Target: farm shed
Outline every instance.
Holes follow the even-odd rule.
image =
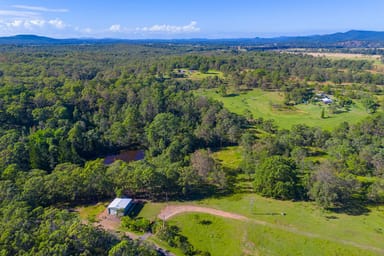
[[[325,104],[329,104],[333,103],[333,100],[327,97],[325,97],[320,100]]]
[[[122,216],[127,214],[132,208],[133,204],[133,200],[129,198],[116,198],[108,205],[107,210],[108,208],[108,214],[113,215]]]

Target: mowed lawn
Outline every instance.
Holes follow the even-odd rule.
[[[173,217],[169,222],[180,227],[182,232],[197,249],[208,251],[213,255],[383,255],[384,247],[384,206],[370,208],[358,215],[349,215],[345,213],[336,213],[323,210],[311,202],[300,202],[282,201],[265,198],[254,194],[237,194],[232,196],[189,202],[178,202],[178,204],[190,204],[214,208],[247,216],[251,221],[242,221],[223,218],[206,214],[194,213],[185,213]],[[251,220],[268,222],[273,226],[259,225]],[[383,251],[377,251],[367,248],[370,247],[379,248]],[[354,243],[368,247],[363,248],[352,245]],[[147,207],[153,208],[149,202],[143,209]],[[281,215],[282,211],[286,215]]]
[[[346,121],[350,123],[357,123],[369,115],[361,104],[357,102],[351,109],[349,112],[337,114],[331,114],[327,111],[328,107],[322,103],[316,104],[301,104],[293,107],[292,110],[279,110],[272,107],[272,104],[279,104],[283,105],[284,97],[283,92],[269,92],[258,89],[238,94],[223,97],[218,94],[214,88],[209,90],[200,90],[196,91],[196,95],[203,95],[217,100],[223,102],[225,107],[232,112],[239,114],[244,114],[246,110],[249,110],[255,118],[273,119],[280,128],[290,128],[294,125],[303,124],[314,127],[319,127],[330,130],[336,127],[341,123]],[[322,108],[325,108],[325,111],[327,118],[322,119],[321,116]]]

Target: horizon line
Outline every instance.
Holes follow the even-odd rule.
[[[343,32],[323,33],[325,34],[319,33],[309,33],[305,35],[279,35],[268,37],[259,36],[255,35],[254,37],[219,37],[215,38],[205,37],[191,37],[169,38],[149,38],[151,37],[145,38],[139,38],[117,37],[80,37],[82,36],[76,37],[77,36],[69,37],[60,37],[38,34],[23,34],[25,33],[10,35],[4,35],[0,36],[1,39],[7,38],[11,38],[23,36],[32,36],[45,38],[49,39],[60,40],[125,40],[129,41],[130,40],[134,41],[155,40],[197,40],[224,40],[247,39],[271,39],[297,37],[302,37],[321,36],[332,35],[341,33],[358,32],[377,32],[379,33],[384,31],[355,29],[351,29]]]

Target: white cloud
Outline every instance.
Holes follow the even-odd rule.
[[[142,27],[136,28],[137,31],[150,32],[157,32],[176,33],[186,33],[199,32],[200,30],[200,28],[196,26],[197,24],[197,22],[196,21],[192,21],[187,25],[181,26],[169,25],[165,24],[161,25],[154,25],[150,27]]]
[[[53,9],[40,6],[36,6],[22,5],[13,5],[12,7],[19,9],[29,10],[32,11],[49,12],[59,12],[61,13],[70,11],[67,9]]]
[[[48,13],[63,13],[69,11],[66,9],[53,9],[45,7],[40,6],[22,5],[15,5],[11,6],[14,9],[0,9],[0,34],[6,34],[29,33],[43,33],[44,31],[52,33],[56,30],[60,30],[61,31],[66,28],[70,28],[70,26],[64,23],[64,21],[59,18],[50,17],[44,16]]]
[[[109,29],[111,32],[121,32],[122,30],[122,29],[120,24],[113,24],[115,25],[111,25]]]
[[[5,10],[0,10],[0,16],[5,17],[34,17],[39,15],[39,14],[35,12],[25,11],[6,10]]]
[[[48,23],[54,27],[58,29],[62,29],[68,26],[61,20],[57,18],[53,20],[49,20]]]
[[[7,27],[12,27],[17,28],[23,26],[24,23],[23,20],[17,19],[15,20],[14,20],[10,22],[4,22]]]
[[[3,29],[6,28],[11,31],[19,32],[23,33],[23,29],[29,31],[35,31],[36,29],[40,30],[46,28],[48,24],[52,27],[56,28],[57,29],[62,29],[67,27],[67,26],[62,20],[58,19],[50,20],[46,20],[37,18],[33,19],[23,19],[17,18],[9,20],[5,21],[1,19],[0,24]],[[5,31],[0,31],[0,32],[4,32]]]

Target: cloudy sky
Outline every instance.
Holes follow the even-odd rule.
[[[268,37],[284,35],[304,35],[319,34],[348,31],[352,29],[384,31],[384,0],[252,0],[184,0],[180,1],[166,0],[27,0],[0,0],[0,36],[6,36],[20,34],[35,34],[60,38],[79,37],[108,38],[205,38]]]

